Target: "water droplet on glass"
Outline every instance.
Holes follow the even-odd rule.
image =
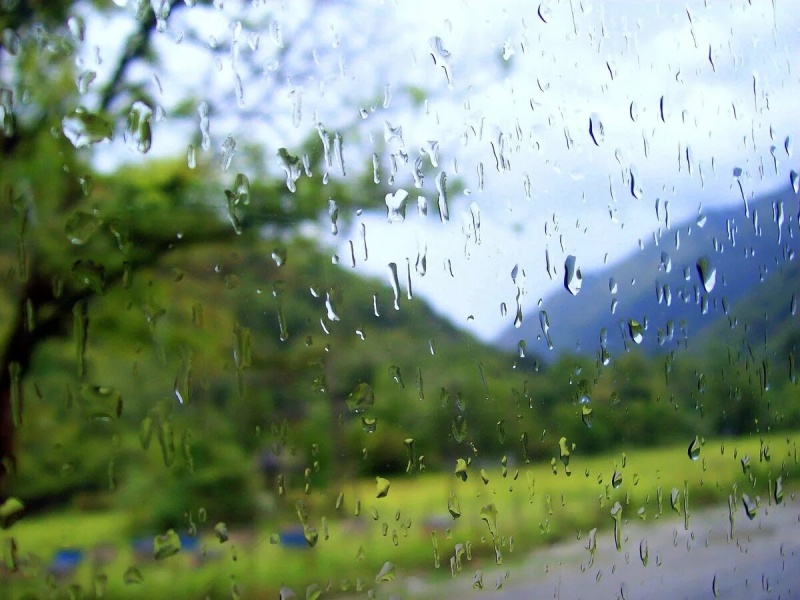
[[[699,258],[696,264],[696,268],[704,288],[707,293],[711,293],[715,286],[716,280],[716,268],[712,266],[708,256],[704,256]]]
[[[401,373],[400,367],[395,365],[391,365],[388,370],[389,376],[400,388],[404,388],[404,385]]]
[[[441,222],[449,221],[449,212],[447,188],[447,178],[446,173],[442,171],[436,176],[435,183],[438,194],[438,208]]]
[[[227,136],[222,145],[221,169],[225,173],[229,168],[236,150],[236,142],[231,135]]]
[[[453,437],[456,442],[461,443],[466,440],[467,434],[467,421],[464,415],[459,414],[455,416],[452,425],[452,429]]]
[[[82,245],[87,243],[101,226],[103,222],[100,218],[93,214],[81,211],[76,211],[68,219],[65,226],[65,232],[69,241],[75,245]]]
[[[191,382],[192,356],[192,351],[185,347],[180,359],[173,389],[175,396],[180,404],[188,404],[191,400],[190,396]]]
[[[782,477],[778,477],[774,483],[773,496],[774,500],[776,504],[781,504],[783,501],[783,496]]]
[[[395,580],[395,568],[393,563],[387,560],[375,578],[375,583],[387,582]]]
[[[542,22],[547,24],[551,18],[552,12],[549,6],[548,2],[542,2],[539,6],[537,10],[537,14]]]
[[[793,190],[796,195],[800,192],[800,175],[794,170],[790,170],[790,180],[791,186]]]
[[[633,319],[628,319],[628,331],[631,338],[636,344],[640,344],[643,340],[644,328],[641,323]]]
[[[576,296],[581,289],[582,283],[582,276],[580,267],[576,264],[578,259],[573,255],[569,255],[565,261],[564,286],[571,295]]]
[[[79,76],[77,82],[78,89],[80,94],[86,94],[91,84],[96,78],[96,72],[91,70],[84,70]]]
[[[179,536],[174,529],[170,529],[165,533],[155,537],[153,543],[153,554],[155,559],[159,560],[167,558],[176,554],[181,550],[181,542]]]
[[[550,326],[549,317],[546,311],[542,310],[539,314],[540,326],[548,347],[548,349],[552,350],[554,346],[550,334]]]
[[[215,535],[221,544],[229,540],[229,536],[227,526],[224,522],[218,522],[214,527],[214,531]]]
[[[387,217],[389,222],[402,222],[405,220],[406,206],[406,199],[408,198],[408,194],[404,189],[400,189],[393,193],[387,193],[385,197],[385,201],[387,208]]]
[[[368,383],[361,382],[357,384],[347,397],[346,402],[349,410],[355,414],[362,413],[374,406],[375,401],[373,389]]]
[[[25,509],[24,503],[15,497],[8,497],[0,506],[0,529],[7,530],[17,521],[22,517]]]
[[[567,438],[562,436],[559,440],[559,457],[562,463],[565,468],[565,471],[569,476],[570,472],[569,468],[570,456],[570,450]]]
[[[661,266],[666,273],[670,273],[672,269],[672,261],[670,255],[666,251],[662,251],[661,256]]]
[[[688,447],[688,455],[691,460],[698,460],[700,453],[702,442],[699,436],[695,436],[691,442]]]
[[[77,109],[63,118],[62,123],[62,130],[65,136],[72,143],[74,147],[79,149],[87,147],[103,141],[113,140],[113,129],[111,124],[103,118],[96,114],[90,112],[83,107],[78,107]]]
[[[83,384],[80,388],[78,396],[78,404],[85,419],[90,420],[95,420],[106,421],[118,418],[122,414],[123,406],[122,396],[120,391],[112,387]]]
[[[376,499],[384,498],[388,495],[390,488],[390,482],[388,479],[377,476],[376,479]]]
[[[622,550],[622,508],[621,504],[617,501],[612,508],[610,512],[613,522],[613,531],[615,546],[618,552]]]
[[[490,504],[480,508],[480,517],[486,524],[492,537],[497,537],[497,521],[498,511],[495,504]]]
[[[209,107],[206,101],[202,101],[198,107],[198,114],[200,118],[200,129],[202,138],[201,141],[201,146],[204,151],[208,151],[210,148],[210,130]]]
[[[596,146],[600,146],[605,140],[605,134],[604,127],[597,112],[590,115],[589,132],[591,137]]]
[[[647,567],[649,560],[649,550],[647,541],[643,538],[640,542],[639,552],[641,563],[642,561],[643,566]]]
[[[461,458],[457,458],[454,474],[458,477],[463,481],[466,481],[468,476],[467,469],[467,464],[465,460]]]
[[[582,421],[587,428],[591,428],[592,426],[593,409],[587,404],[581,405],[581,417]]]
[[[151,121],[153,113],[152,109],[148,105],[141,101],[137,101],[132,105],[127,118],[126,127],[124,134],[125,141],[129,148],[140,153],[147,153],[151,147],[152,139]]]
[[[144,583],[144,579],[139,569],[135,566],[131,566],[126,569],[123,575],[123,582],[127,585],[136,584],[140,584]]]
[[[436,36],[429,39],[429,43],[431,50],[431,55],[435,64],[443,69],[448,85],[452,84],[451,68],[449,63],[449,59],[451,55],[449,51],[444,48],[444,43],[440,36]]]
[[[394,299],[394,310],[400,310],[399,299],[400,295],[400,291],[398,274],[397,267],[396,263],[392,262],[388,264],[390,274],[390,283],[393,291]]]
[[[641,199],[643,195],[643,191],[638,173],[635,167],[632,166],[630,169],[630,191],[632,195],[635,199]]]
[[[672,488],[670,495],[670,505],[672,509],[676,514],[681,515],[682,513],[680,502],[680,491],[676,488]]]
[[[271,256],[277,267],[281,267],[286,264],[287,256],[287,250],[282,247],[277,247],[272,251]]]
[[[752,501],[747,494],[742,494],[742,502],[748,519],[752,520],[756,517],[757,513],[757,506],[756,502]]]
[[[295,182],[298,180],[302,173],[302,163],[299,157],[289,154],[285,148],[279,148],[278,153],[279,164],[286,176],[286,183],[287,187],[290,192],[296,192],[296,187]]]

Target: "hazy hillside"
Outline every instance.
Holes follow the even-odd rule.
[[[581,290],[574,296],[563,288],[544,300],[541,310],[547,312],[553,349],[548,352],[547,342],[542,333],[541,318],[528,319],[520,329],[509,328],[498,337],[500,347],[515,348],[520,339],[526,340],[528,348],[545,356],[568,351],[595,354],[601,351],[601,336],[609,353],[613,354],[636,344],[637,323],[642,326],[640,346],[650,352],[695,344],[709,327],[723,320],[727,326],[737,303],[751,297],[769,299],[788,309],[792,293],[782,273],[788,269],[797,245],[794,211],[795,197],[790,188],[764,196],[750,204],[748,217],[741,205],[704,213],[695,219],[658,232],[657,239],[618,264],[584,277]],[[697,263],[704,257],[707,261],[705,287]],[[754,300],[754,307],[763,304],[763,300]]]

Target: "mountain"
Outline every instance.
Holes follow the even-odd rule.
[[[515,349],[521,340],[525,340],[527,348],[545,357],[565,352],[599,354],[604,347],[610,355],[638,345],[650,354],[695,345],[709,332],[720,333],[736,322],[737,312],[748,315],[755,324],[748,331],[748,339],[759,329],[757,315],[759,306],[778,305],[788,314],[793,289],[786,286],[788,272],[797,282],[800,278],[793,260],[798,246],[796,220],[791,212],[797,199],[789,187],[765,195],[750,203],[746,213],[741,205],[707,212],[690,221],[658,231],[653,241],[618,264],[583,277],[579,291],[573,295],[566,286],[547,298],[518,329],[508,328],[495,340],[501,348]],[[543,332],[548,324],[552,350]],[[564,277],[569,270],[566,264],[557,276]],[[739,312],[738,305],[745,302],[746,306]]]

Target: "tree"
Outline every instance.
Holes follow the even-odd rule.
[[[134,25],[103,82],[94,83],[95,74],[80,55],[86,50],[84,14],[99,20],[121,11],[102,2],[88,6],[80,2],[7,3],[0,13],[3,71],[0,96],[3,207],[2,261],[6,274],[0,310],[7,324],[0,351],[0,484],[14,467],[15,428],[24,417],[22,384],[38,348],[51,337],[73,335],[77,377],[85,376],[83,349],[87,334],[87,312],[96,298],[117,287],[128,285],[137,272],[160,262],[171,253],[196,245],[257,239],[266,225],[290,231],[300,222],[316,219],[328,207],[317,189],[294,182],[329,156],[321,148],[331,135],[321,129],[316,143],[306,143],[295,156],[283,148],[279,154],[287,177],[288,186],[265,175],[263,149],[248,148],[250,175],[226,173],[236,144],[230,135],[222,144],[221,157],[205,158],[200,148],[209,149],[208,115],[224,114],[226,98],[208,97],[201,102],[188,94],[170,109],[171,128],[185,122],[200,120],[188,163],[183,157],[159,165],[147,160],[144,170],[133,176],[105,176],[95,168],[97,153],[113,138],[123,138],[135,157],[148,153],[163,112],[152,86],[141,79],[142,66],[153,68],[166,58],[157,50],[158,38],[178,13],[190,10],[212,11],[211,2],[166,1],[155,3],[136,0],[126,16]],[[273,53],[277,67],[271,74],[274,80],[288,76],[286,64],[298,75],[294,54],[309,53],[310,31],[302,26],[317,15],[312,4],[290,39],[286,35]],[[236,40],[210,46],[188,22],[181,42],[199,49],[209,61],[236,48]],[[257,65],[242,58],[236,77],[236,89],[261,74]],[[250,104],[265,124],[272,123],[270,98],[263,97]],[[327,191],[345,208],[351,196],[333,182]],[[261,86],[265,94],[277,94],[271,86]]]

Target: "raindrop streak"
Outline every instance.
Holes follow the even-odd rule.
[[[184,349],[179,364],[178,369],[173,388],[175,396],[180,404],[186,404],[190,402],[191,373],[193,352],[188,348]]]
[[[442,171],[436,177],[435,183],[438,194],[438,208],[441,222],[449,221],[449,212],[447,192],[446,186],[447,178],[446,173]]]
[[[345,164],[343,156],[342,139],[339,133],[336,133],[334,137],[333,146],[334,161],[339,168],[340,173],[343,177],[346,175]]]
[[[550,326],[549,317],[546,311],[542,310],[539,314],[540,325],[548,347],[548,349],[552,350],[554,346],[550,334]]]
[[[647,567],[649,560],[649,550],[647,542],[645,539],[642,539],[640,543],[639,553],[641,562],[642,562],[643,566]]]
[[[514,323],[513,323],[515,328],[520,328],[522,324],[523,320],[523,313],[521,301],[520,296],[521,298],[521,292],[518,290],[516,297],[516,309]]]
[[[88,323],[87,306],[85,301],[79,301],[73,307],[73,330],[75,338],[76,351],[77,373],[79,377],[83,377],[85,372],[85,353],[88,329]]]
[[[201,133],[201,148],[205,151],[209,151],[211,143],[210,138],[210,130],[209,107],[206,101],[202,101],[198,107],[198,113],[200,120],[199,124]]]
[[[672,488],[670,495],[670,505],[672,509],[676,514],[681,515],[682,513],[680,503],[680,491],[676,488]]]
[[[223,172],[226,172],[229,168],[236,150],[236,142],[233,137],[228,135],[222,145],[221,167]]]
[[[592,139],[596,146],[600,146],[604,142],[605,136],[605,132],[604,127],[597,113],[592,113],[590,116],[589,132]]]
[[[574,255],[569,255],[566,260],[565,263],[564,286],[571,295],[576,296],[581,289],[582,283],[582,276],[580,267],[576,265],[577,260]]]
[[[435,64],[443,69],[449,87],[452,85],[452,77],[451,68],[448,60],[451,55],[449,51],[444,48],[444,43],[440,36],[436,36],[429,39],[429,43],[431,50],[431,55]]]
[[[708,257],[704,256],[697,260],[696,267],[706,293],[711,293],[715,286],[716,280],[716,268],[712,266]]]
[[[328,214],[330,219],[331,225],[331,231],[332,235],[338,235],[338,227],[337,223],[339,215],[339,211],[337,202],[333,199],[329,199],[328,204]],[[289,185],[288,174],[287,172],[287,185]],[[292,182],[292,187],[295,184]]]
[[[641,199],[644,193],[640,183],[638,173],[635,167],[630,167],[630,189],[632,196],[636,199]]]
[[[538,8],[537,13],[541,21],[546,24],[548,23],[551,16],[551,10],[546,2],[542,2]]]
[[[397,267],[396,263],[392,262],[388,265],[390,272],[390,281],[392,288],[394,296],[394,309],[399,311],[400,307],[399,302],[400,292],[398,276]]]
[[[614,532],[614,540],[617,551],[622,551],[622,545],[622,505],[616,501],[610,513],[613,521]]]

